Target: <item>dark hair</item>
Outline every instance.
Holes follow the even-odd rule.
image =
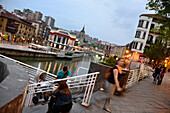
[[[63,71],[67,71],[68,70],[67,66],[64,66],[63,69]]]
[[[119,57],[117,61],[116,60],[116,64],[118,64],[118,62],[122,59],[124,58]]]

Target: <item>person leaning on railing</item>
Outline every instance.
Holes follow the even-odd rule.
[[[71,74],[71,73],[68,69],[66,65],[65,67],[64,65],[63,70],[60,70],[57,75],[56,79],[58,79],[69,78]]]
[[[52,95],[48,104],[48,109],[47,113],[56,113],[65,112],[69,112],[71,109],[73,104],[72,103],[72,95],[70,91],[66,82],[64,81],[58,81],[58,86],[54,91],[52,94]]]

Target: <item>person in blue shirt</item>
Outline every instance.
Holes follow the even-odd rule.
[[[60,70],[57,75],[56,79],[58,79],[69,78],[71,74],[71,73],[68,69],[66,65],[65,67],[64,65],[63,70]]]

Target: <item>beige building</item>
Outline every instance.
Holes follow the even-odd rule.
[[[7,22],[7,18],[3,17],[0,17],[0,30],[5,31],[6,29]]]
[[[34,27],[31,25],[26,24],[17,22],[18,25],[19,23],[17,34],[28,37],[34,37],[35,33],[35,27]]]

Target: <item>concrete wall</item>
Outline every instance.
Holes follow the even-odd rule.
[[[27,73],[26,73],[24,68],[16,63],[12,61],[0,57],[0,61],[7,65],[7,67],[9,71],[9,75],[0,83],[0,113],[22,113],[24,103],[27,90],[29,82],[29,77]]]
[[[105,82],[106,82],[105,75],[106,71],[110,68],[111,68],[113,67],[109,66],[98,63],[91,62],[90,67],[88,73],[96,72],[100,72],[100,73],[97,78],[94,90],[95,90],[95,91],[100,89],[101,88],[106,89]],[[122,70],[122,73],[126,75],[122,77],[120,81],[120,85],[121,84],[123,88],[125,88],[127,81],[129,73],[129,72]]]
[[[1,108],[0,109],[0,113],[22,113],[25,99],[27,93],[27,89],[29,84],[29,81],[28,81],[25,89],[24,92],[19,95],[5,105]]]

